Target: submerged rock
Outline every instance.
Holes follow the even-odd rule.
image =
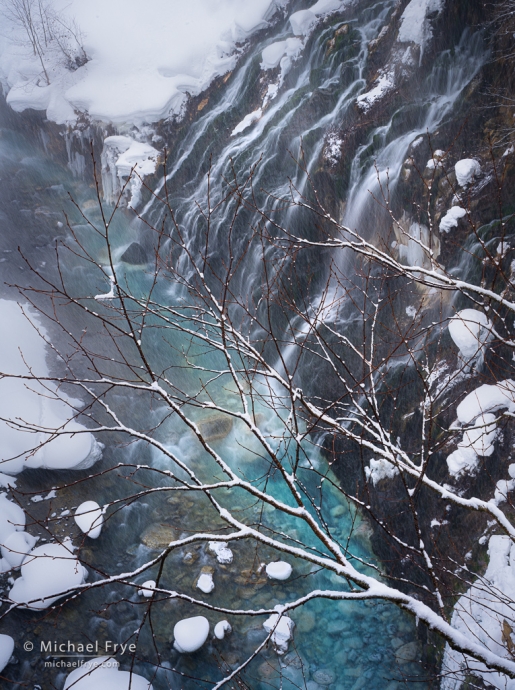
[[[224,439],[231,432],[233,425],[233,419],[229,415],[221,414],[216,414],[197,422],[197,426],[201,434],[206,442],[210,442]]]
[[[149,257],[145,249],[138,242],[133,242],[126,250],[121,257],[121,261],[133,265],[141,265],[149,263]]]
[[[141,536],[141,542],[150,549],[162,549],[167,547],[171,542],[176,540],[178,535],[176,530],[171,525],[165,524],[152,524]]]

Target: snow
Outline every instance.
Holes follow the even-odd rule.
[[[301,10],[292,14],[289,19],[293,33],[297,36],[308,35],[317,21],[317,17],[309,8],[304,10]]]
[[[471,473],[477,468],[479,456],[484,457],[488,457],[492,455],[494,451],[494,443],[498,435],[498,430],[495,423],[496,417],[491,414],[482,414],[474,422],[474,426],[466,430],[463,435],[463,439],[458,445],[458,449],[446,458],[450,474],[454,476],[464,473]]]
[[[222,564],[230,564],[233,560],[233,554],[231,550],[228,546],[227,542],[210,541],[208,544],[208,550],[215,554],[218,562]]]
[[[394,75],[391,71],[383,74],[376,80],[374,88],[367,92],[357,97],[357,106],[364,112],[368,111],[376,101],[383,97],[384,95],[394,87]]]
[[[28,554],[35,545],[37,541],[37,537],[32,536],[24,531],[13,531],[6,539],[2,540],[1,549],[2,558],[13,568],[20,567],[27,554]]]
[[[102,511],[98,503],[90,500],[83,503],[78,507],[75,513],[74,520],[83,533],[85,533],[89,538],[96,539],[100,535],[103,524],[103,518]]]
[[[143,596],[147,598],[151,598],[153,594],[153,590],[155,590],[156,584],[155,580],[150,580],[143,583],[141,587],[138,591],[138,595]]]
[[[0,73],[8,88],[8,101],[15,110],[20,111],[30,107],[46,110],[48,118],[60,123],[76,121],[77,111],[88,112],[93,119],[118,124],[152,122],[181,113],[189,95],[196,96],[209,86],[213,79],[234,69],[238,56],[237,44],[245,41],[257,30],[265,26],[285,0],[255,0],[245,3],[238,0],[194,0],[184,3],[174,0],[148,0],[143,11],[137,0],[87,0],[52,0],[52,4],[63,16],[75,18],[85,37],[84,45],[90,61],[72,72],[48,55],[51,86],[46,86],[40,77],[41,69],[25,45],[20,45],[21,29],[5,26],[0,44]]]
[[[410,42],[418,44],[421,48],[421,55],[427,43],[432,37],[431,19],[427,18],[435,12],[440,12],[443,6],[443,0],[411,0],[405,9],[401,17],[397,41],[404,43]]]
[[[292,619],[285,615],[282,616],[278,623],[279,613],[274,613],[262,624],[267,633],[270,633],[275,627],[275,629],[271,637],[272,642],[278,654],[281,655],[285,654],[288,650],[288,644],[292,636],[293,629],[295,624]]]
[[[481,168],[478,162],[473,159],[462,159],[455,164],[455,170],[457,181],[460,187],[464,187],[468,185],[473,181],[475,177],[479,176],[481,172]]]
[[[45,544],[35,548],[26,556],[21,567],[21,576],[15,582],[9,593],[9,597],[12,601],[32,610],[38,610],[47,608],[64,595],[59,593],[65,590],[72,589],[85,581],[87,577],[87,571],[72,554],[73,548],[71,542],[68,538],[61,544],[55,543]]]
[[[141,676],[133,672],[119,670],[119,664],[114,658],[105,656],[89,660],[69,674],[66,679],[63,690],[107,690],[152,690],[152,684]]]
[[[268,578],[272,579],[281,580],[285,580],[289,578],[292,572],[292,567],[289,563],[282,561],[270,562],[266,567],[266,571]]]
[[[461,596],[455,607],[451,622],[452,626],[474,641],[481,644],[492,652],[506,658],[511,658],[506,645],[503,641],[504,621],[514,631],[515,625],[513,606],[509,603],[515,600],[515,546],[507,536],[495,535],[489,539],[489,562],[484,578],[477,580],[465,594]],[[476,675],[484,678],[488,686],[501,690],[515,690],[515,681],[501,674],[489,671],[483,664],[452,650],[447,646],[444,652],[442,690],[458,690],[465,678],[465,666]]]
[[[262,53],[261,69],[266,70],[273,69],[280,65],[284,73],[286,70],[287,62],[292,60],[299,56],[304,44],[302,40],[298,38],[289,38],[285,40],[273,43],[265,48]],[[283,58],[287,59],[283,63]]]
[[[8,663],[13,653],[14,649],[14,640],[10,635],[0,634],[0,673],[2,672]]]
[[[25,468],[67,469],[84,469],[92,466],[101,455],[101,447],[79,422],[67,420],[76,415],[81,403],[68,397],[51,382],[41,383],[6,377],[0,380],[0,418],[14,420],[11,424],[0,420],[0,458],[3,472],[16,475]],[[28,375],[45,376],[49,374],[46,362],[46,346],[15,301],[0,300],[0,322],[9,324],[10,337],[0,339],[0,368],[3,373],[18,376]],[[15,425],[25,423],[39,428],[59,430],[67,432],[52,438],[50,434],[39,430],[34,432],[21,430]],[[41,334],[45,335],[44,331],[37,323],[37,317],[28,310],[28,314],[37,326]]]
[[[144,178],[154,173],[156,169],[159,153],[156,149],[148,144],[136,141],[129,136],[110,136],[105,139],[101,158],[102,162],[102,183],[104,198],[108,203],[113,203],[132,172],[129,184],[130,198],[127,205],[132,208],[136,208],[141,200],[141,191]]]
[[[209,573],[202,573],[199,578],[197,582],[196,587],[203,592],[207,594],[211,593],[215,587],[212,575]]]
[[[466,396],[457,409],[457,415],[458,419],[461,424],[469,424],[472,420],[477,418],[481,413],[493,412],[507,407],[511,411],[515,411],[515,382],[509,379],[494,385],[484,384]]]
[[[262,114],[262,109],[260,108],[245,116],[243,120],[232,130],[231,137],[241,133],[261,118]]]
[[[214,634],[216,638],[220,640],[224,639],[225,635],[232,633],[232,628],[227,620],[222,620],[215,625],[214,630]]]
[[[179,621],[174,627],[174,646],[176,650],[182,653],[190,653],[198,650],[205,642],[209,634],[209,622],[204,616],[197,616]]]
[[[470,358],[475,356],[483,349],[483,345],[487,342],[489,335],[490,322],[484,313],[474,309],[464,309],[459,312],[450,320],[448,328],[452,339],[459,349],[464,358]]]
[[[467,213],[466,210],[459,206],[453,206],[447,212],[440,222],[440,231],[448,233],[451,229],[457,227],[459,219],[464,217]]]
[[[381,479],[392,478],[399,473],[398,468],[387,460],[382,458],[372,459],[371,458],[369,467],[365,467],[365,473],[368,480],[373,482],[374,487]]]

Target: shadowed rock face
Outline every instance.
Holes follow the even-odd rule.
[[[144,248],[137,242],[133,242],[127,249],[122,256],[121,259],[123,262],[134,265],[140,265],[147,264],[149,260],[148,254]]]

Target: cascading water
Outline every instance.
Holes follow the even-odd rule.
[[[344,52],[327,53],[327,42],[343,22],[324,26],[310,38],[300,60],[292,66],[275,98],[269,102],[258,120],[238,134],[228,136],[253,108],[250,85],[265,74],[258,68],[264,47],[289,36],[286,24],[254,45],[228,83],[186,130],[185,135],[167,157],[167,183],[176,217],[193,253],[197,248],[200,221],[196,202],[207,203],[206,173],[210,165],[212,181],[230,177],[233,168],[239,175],[260,158],[253,180],[255,190],[264,189],[276,198],[289,196],[289,176],[300,193],[308,193],[308,177],[287,153],[298,157],[302,142],[307,172],[315,173],[328,133],[338,127],[364,87],[369,42],[378,35],[391,13],[395,2],[374,3],[350,21]],[[419,666],[410,662],[399,669],[395,650],[415,638],[414,623],[390,605],[311,603],[296,628],[295,652],[288,655],[274,676],[264,660],[256,662],[249,677],[257,687],[303,688],[308,680],[343,690],[397,688],[406,674],[416,680],[415,687],[429,687]],[[386,170],[393,195],[410,145],[419,137],[436,130],[452,112],[462,92],[485,60],[480,38],[466,35],[453,53],[442,54],[418,92],[383,125],[373,130],[354,158],[342,222],[371,238],[386,231],[388,225],[371,196],[381,197],[378,179],[384,182]],[[26,214],[34,225],[35,209],[45,206],[49,220],[40,245],[35,251],[30,234],[3,239],[2,251],[11,253],[19,243],[27,257],[43,268],[53,260],[48,238],[55,236],[55,221],[70,185],[65,171],[21,137],[10,133],[0,161],[6,174],[18,169],[21,185],[9,187],[9,195],[17,195],[15,212],[9,210],[10,196],[2,199],[8,221],[18,225]],[[161,506],[150,499],[127,510],[113,531],[90,554],[92,562],[112,572],[146,561],[150,547],[139,539],[157,519],[182,521],[191,509],[202,509],[192,504]],[[62,630],[83,625],[90,637],[107,634],[111,640],[124,640],[138,621],[133,596],[107,616],[105,600],[117,600],[116,593],[102,591],[87,603],[73,602],[63,617]],[[156,689],[190,687],[216,676],[220,661],[207,654],[195,660],[172,657],[164,662],[153,684]],[[262,278],[261,253],[251,245],[233,285],[242,298],[259,292]],[[328,521],[344,543],[352,521],[360,522],[360,516],[339,506],[339,496],[328,488],[325,500]],[[171,421],[164,427],[171,449],[198,466],[208,459],[191,449],[190,439],[181,425]],[[114,222],[112,238],[116,261],[135,238],[145,245],[144,227],[136,220],[129,227],[123,218]],[[260,625],[242,624],[236,646],[226,664],[232,667],[263,638]],[[140,447],[106,449],[106,461],[111,464],[133,457],[165,468],[163,456]],[[81,294],[96,294],[103,288],[79,261],[62,268]],[[235,563],[230,573],[239,586],[224,593],[219,603],[233,608],[246,599],[244,580]],[[23,662],[17,680],[60,683],[63,679]],[[194,577],[182,554],[176,554],[167,565],[171,581],[181,582]],[[335,318],[328,305],[341,300],[335,285],[333,292],[313,297],[313,306],[328,323]],[[107,260],[88,227],[75,217],[74,231],[103,264]],[[224,451],[232,463],[240,463],[244,444],[236,429],[226,437]],[[157,615],[154,625],[163,644],[169,644],[171,619],[178,612],[169,608]],[[354,554],[364,559],[372,558],[365,522],[353,541]],[[282,216],[282,222],[305,232],[310,222],[294,207]],[[226,232],[227,216],[215,215],[211,241],[214,261],[219,237]],[[78,178],[70,190],[84,209],[92,191]],[[151,199],[140,214],[157,227],[161,217],[161,208]],[[261,410],[270,439],[279,434],[277,421],[266,407]],[[239,229],[242,247],[246,241],[244,230],[259,221],[259,214],[247,212]],[[159,299],[171,303],[180,297],[179,289],[158,286]],[[268,605],[271,592],[257,587],[252,594],[255,607]],[[49,481],[45,473],[35,473],[24,479],[27,490]],[[119,486],[115,480],[95,487],[105,502]],[[144,291],[147,279],[139,269],[133,267],[128,278]],[[352,265],[348,257],[336,257],[341,272],[351,274]],[[302,321],[292,327],[298,343],[308,335]],[[43,199],[29,198],[29,190],[37,176]],[[216,183],[210,189],[212,208],[219,203],[222,190]],[[7,282],[24,282],[21,270],[10,267]],[[13,625],[27,625],[28,613],[18,611],[12,616]],[[282,356],[286,361],[296,356],[296,343],[285,346]],[[83,161],[74,154],[70,164],[78,175],[83,171]],[[297,585],[293,581],[275,596],[295,595]],[[156,346],[156,358],[171,356],[166,343]],[[305,451],[318,467],[324,467],[324,460],[311,449]],[[350,304],[337,315],[341,323],[352,316]],[[318,585],[324,577],[301,572]],[[151,639],[141,642],[150,656]],[[90,608],[100,612],[90,619]],[[204,365],[209,367],[209,356],[204,355]],[[242,549],[241,561],[250,556]],[[413,250],[408,243],[407,260]]]

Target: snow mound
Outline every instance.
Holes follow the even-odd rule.
[[[103,518],[102,511],[98,503],[91,501],[86,501],[78,507],[75,513],[74,520],[83,533],[85,533],[89,538],[96,539],[100,535],[103,524]]]
[[[7,499],[6,494],[0,494],[0,544],[2,557],[0,560],[0,573],[4,573],[20,566],[25,557],[35,545],[37,538],[30,535],[24,532],[26,517],[22,508]]]
[[[381,479],[390,479],[397,475],[399,472],[398,468],[393,464],[387,460],[382,458],[372,459],[371,458],[369,467],[365,467],[365,473],[367,480],[372,481],[375,486]]]
[[[9,425],[6,421],[0,421],[0,459],[3,472],[16,475],[25,468],[68,469],[85,469],[94,464],[101,454],[101,447],[85,427],[69,418],[76,415],[81,403],[68,397],[51,382],[40,383],[7,377],[0,380],[0,418],[13,420]],[[45,377],[49,374],[45,359],[46,349],[44,342],[35,331],[15,301],[0,300],[0,322],[9,325],[10,337],[0,340],[0,371],[11,376],[22,376],[31,375]],[[20,429],[19,424],[25,424],[37,430],[33,432]],[[52,434],[39,429],[62,431],[52,439]],[[32,321],[37,325],[37,318],[29,311]],[[44,330],[38,326],[39,331],[46,337]]]
[[[174,648],[181,653],[189,653],[197,651],[205,642],[209,634],[209,622],[204,616],[197,616],[179,621],[174,627]]]
[[[455,164],[455,170],[457,181],[460,187],[464,187],[472,183],[475,177],[479,176],[481,172],[481,168],[478,162],[473,159],[462,159]]]
[[[453,206],[447,212],[440,222],[439,228],[441,232],[445,232],[447,233],[453,228],[457,227],[459,219],[466,216],[466,210],[459,206]]]
[[[227,620],[222,620],[215,625],[214,632],[215,637],[220,640],[224,639],[225,635],[232,633],[232,628]]]
[[[0,634],[0,674],[7,665],[13,653],[14,649],[14,640],[10,635]]]
[[[107,690],[142,690],[152,690],[152,684],[141,676],[131,672],[119,670],[119,664],[114,658],[105,656],[96,658],[86,662],[80,667],[70,673],[66,679],[63,690]]]
[[[507,407],[509,411],[515,411],[515,382],[509,379],[494,385],[484,384],[466,396],[457,409],[457,415],[458,419],[461,424],[470,424],[472,420],[484,413],[497,411]]]
[[[156,583],[154,580],[150,580],[143,583],[141,587],[138,591],[138,595],[143,596],[147,598],[151,598],[156,587]]]
[[[266,571],[268,578],[272,579],[281,580],[285,580],[289,578],[292,572],[292,567],[289,563],[282,561],[268,563],[266,567]]]
[[[298,38],[289,38],[285,40],[273,43],[265,48],[262,53],[261,69],[266,70],[273,69],[280,65],[283,71],[285,71],[286,64],[283,64],[283,57],[290,61],[299,56],[304,44],[302,40]]]
[[[464,358],[469,358],[473,357],[482,351],[484,344],[487,342],[489,335],[490,322],[484,313],[474,309],[464,309],[457,313],[449,322],[449,332],[453,341],[459,349]]]
[[[41,77],[42,68],[31,54],[22,30],[5,26],[3,33],[9,35],[1,43],[0,74],[9,87],[8,100],[17,112],[27,108],[46,109],[48,118],[60,123],[76,121],[77,111],[89,113],[92,119],[119,124],[152,122],[181,113],[189,94],[196,96],[209,86],[215,77],[223,75],[235,68],[240,51],[237,46],[248,39],[257,30],[265,27],[284,0],[253,0],[249,2],[234,0],[191,0],[186,3],[163,0],[149,0],[143,10],[137,1],[117,2],[71,0],[64,8],[58,0],[50,2],[66,17],[74,17],[85,38],[85,49],[91,60],[74,71],[69,71],[49,55],[47,65],[51,83],[49,87]]]
[[[498,435],[498,430],[495,422],[496,418],[493,414],[483,414],[476,419],[472,428],[465,430],[462,441],[458,445],[458,449],[448,456],[447,461],[449,472],[452,476],[457,476],[460,474],[474,472],[478,464],[478,457],[488,457],[492,455],[494,451],[494,443]]]
[[[269,633],[274,630],[271,637],[272,642],[278,654],[281,655],[285,654],[288,650],[288,645],[293,633],[294,623],[292,619],[285,615],[284,615],[279,619],[279,614],[275,613],[270,616],[263,624],[264,629]]]
[[[230,564],[233,560],[233,553],[226,542],[210,541],[208,544],[208,550],[215,554],[218,562],[222,564]]]
[[[199,578],[197,582],[196,587],[203,592],[207,594],[211,593],[214,590],[215,586],[212,575],[211,573],[202,573]]]
[[[25,558],[21,567],[21,576],[15,582],[9,593],[10,600],[31,610],[45,609],[64,595],[60,592],[71,589],[83,583],[87,577],[87,571],[72,554],[73,547],[70,540],[66,540],[61,544],[54,543],[41,545],[32,550]]]
[[[128,201],[128,206],[135,209],[141,201],[141,191],[145,177],[155,172],[159,155],[157,150],[148,144],[136,141],[128,136],[110,136],[105,139],[101,156],[102,166],[102,183],[104,198],[108,203],[114,203],[117,197],[132,172],[129,184],[130,199]]]
[[[443,6],[443,0],[411,0],[405,9],[401,17],[397,41],[404,43],[411,42],[420,45],[422,54],[425,47],[432,36],[431,17],[436,13],[441,11]]]
[[[489,541],[489,562],[484,578],[476,581],[472,586],[457,602],[450,624],[470,639],[496,654],[511,659],[505,640],[510,637],[515,625],[513,606],[509,603],[515,600],[515,546],[507,536],[492,536]],[[444,655],[441,690],[458,690],[469,673],[484,678],[488,686],[501,690],[515,690],[515,681],[488,669],[481,663],[453,650],[447,644]]]
[[[23,531],[16,531],[11,533],[8,538],[2,541],[1,548],[2,558],[9,564],[10,568],[16,568],[20,567],[23,561],[37,542],[37,538]]]

